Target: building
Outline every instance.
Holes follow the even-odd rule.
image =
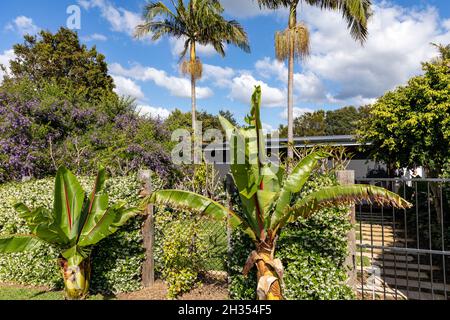
[[[348,168],[350,170],[355,170],[355,178],[378,177],[386,177],[386,165],[368,159],[368,155],[360,150],[361,143],[358,142],[355,136],[349,135],[338,135],[336,136],[319,136],[295,138],[294,143],[296,148],[308,148],[322,146],[345,147],[347,153],[351,158]],[[230,157],[229,150],[229,143],[227,142],[222,145],[216,144],[208,145],[204,147],[205,157],[208,163],[214,163],[221,177],[225,175],[229,172],[229,161]],[[282,157],[286,154],[287,146],[287,139],[267,139],[266,146],[269,155],[278,152]]]

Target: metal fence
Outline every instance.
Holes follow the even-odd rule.
[[[361,299],[388,300],[450,300],[450,218],[449,214],[450,202],[450,179],[358,179],[357,183],[381,186],[399,194],[413,204],[411,209],[393,209],[369,203],[362,203],[356,207],[356,218],[357,222],[356,233],[357,238],[358,294]]]
[[[226,279],[227,273],[226,259],[228,250],[227,233],[227,226],[225,222],[219,222],[203,216],[201,217],[175,213],[171,219],[156,217],[155,222],[155,269],[158,277],[166,266],[163,260],[166,255],[171,254],[170,258],[176,261],[178,269],[184,265],[189,266],[193,266],[203,275],[221,280]]]

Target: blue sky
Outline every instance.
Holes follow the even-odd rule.
[[[360,105],[370,103],[386,91],[406,82],[408,78],[421,72],[420,62],[431,58],[436,55],[429,42],[450,43],[450,2],[446,0],[392,0],[374,2],[374,14],[369,26],[369,39],[363,48],[352,40],[340,15],[332,12],[324,12],[306,5],[301,7],[299,18],[310,27],[312,54],[308,60],[295,64],[295,111],[297,116],[306,111],[321,109],[334,109],[347,105]],[[77,30],[83,42],[90,46],[96,45],[99,51],[106,56],[119,93],[134,96],[143,112],[165,116],[173,109],[178,108],[188,112],[190,108],[190,82],[179,73],[177,53],[181,42],[174,39],[165,39],[153,44],[149,39],[137,40],[132,37],[132,30],[140,21],[144,0],[17,0],[1,4],[0,17],[0,63],[6,64],[13,55],[11,49],[15,43],[21,42],[24,33],[35,33],[42,28],[55,31],[61,26],[65,26],[68,16],[66,10],[71,5],[78,5],[81,10],[81,29]],[[198,108],[216,114],[220,109],[232,111],[240,121],[248,111],[251,92],[254,85],[259,83],[263,88],[263,120],[267,129],[277,128],[279,124],[286,122],[286,64],[275,61],[273,45],[274,33],[285,28],[287,20],[285,11],[262,11],[250,0],[223,0],[227,18],[236,19],[245,27],[251,41],[252,53],[247,54],[231,46],[227,47],[227,56],[223,59],[208,47],[200,48],[199,55],[204,64],[204,78],[198,85]]]

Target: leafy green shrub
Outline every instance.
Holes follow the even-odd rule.
[[[281,259],[285,268],[284,282],[285,286],[284,292],[286,299],[298,300],[351,299],[355,298],[352,291],[345,283],[347,277],[344,263],[347,253],[347,234],[351,227],[348,218],[348,209],[344,208],[326,209],[308,219],[300,219],[283,230],[278,241],[278,252],[277,257]],[[232,299],[241,300],[256,299],[256,274],[255,269],[246,279],[242,275],[242,267],[253,247],[251,240],[240,232],[235,232],[232,239],[232,254],[229,265],[231,278],[230,295]],[[332,174],[317,174],[306,186],[300,197],[326,186],[337,185],[336,180]]]
[[[201,235],[201,222],[199,218],[189,214],[164,211],[156,215],[156,260],[157,270],[168,285],[168,298],[175,298],[181,294],[189,291],[194,287],[199,284],[199,273],[202,269],[203,263],[206,259],[207,249],[207,245],[205,240]]]
[[[142,218],[137,218],[111,237],[101,242],[92,255],[93,268],[92,273],[92,288],[93,292],[111,293],[126,292],[136,290],[141,287],[141,267],[144,256],[142,247],[141,226]],[[59,252],[48,245],[43,244],[31,252],[4,255],[0,255],[0,282],[12,282],[30,285],[43,285],[55,288],[62,288],[62,283],[56,261]],[[11,183],[0,186],[0,234],[25,233],[29,232],[23,220],[19,218],[12,205],[17,202],[22,202],[31,207],[43,206],[51,208],[53,199],[54,179],[50,178],[22,183]],[[130,207],[139,203],[138,192],[140,185],[135,176],[108,179],[105,189],[110,195],[111,201],[125,200]],[[88,189],[93,183],[93,178],[79,178],[82,187]]]
[[[207,271],[221,271],[226,270],[224,258],[227,256],[226,225],[198,215],[198,213],[180,210],[169,210],[165,211],[156,209],[155,214],[155,262],[156,272],[169,285],[168,298],[175,298],[201,284],[200,275]],[[177,188],[194,191],[204,194],[210,194],[215,196],[217,200],[225,200],[225,193],[214,170],[210,165],[203,164],[195,167],[191,175],[187,174],[183,180],[178,182]]]

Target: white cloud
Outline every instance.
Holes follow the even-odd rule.
[[[0,65],[3,65],[6,69],[6,73],[10,72],[9,71],[9,69],[10,61],[14,59],[15,57],[14,51],[11,49],[12,50],[7,50],[0,54]],[[5,75],[5,73],[1,68],[0,71],[0,85],[3,81],[3,79]]]
[[[138,105],[137,108],[139,114],[152,117],[153,118],[159,118],[163,120],[167,119],[170,115],[173,112],[169,110],[164,108],[158,107],[154,107],[147,105]]]
[[[110,70],[111,74],[117,75],[130,78],[134,80],[143,81],[153,81],[158,86],[164,88],[169,91],[171,95],[178,97],[186,98],[191,97],[191,85],[190,81],[184,78],[176,77],[168,75],[165,71],[160,70],[150,67],[144,67],[140,65],[136,65],[129,69],[124,68],[120,64],[114,63],[110,65]],[[197,99],[204,99],[213,96],[213,93],[211,89],[207,87],[196,87]]]
[[[106,36],[102,34],[94,33],[94,34],[83,37],[81,37],[82,40],[87,42],[94,41],[106,41],[108,40],[107,36]]]
[[[110,2],[106,0],[78,0],[78,4],[82,6],[86,11],[92,8],[96,8],[100,10],[101,16],[109,22],[112,30],[118,32],[123,32],[133,37],[136,26],[142,23],[143,21],[140,14],[125,9],[121,7],[116,7]]]
[[[140,86],[138,85],[132,80],[128,78],[122,76],[116,75],[112,75],[114,82],[116,86],[115,91],[117,94],[125,96],[129,96],[139,100],[139,99],[143,99],[145,97],[142,91]]]
[[[256,0],[244,0],[246,1],[238,0],[222,0],[221,3],[225,10],[225,12],[235,17],[243,18],[247,18],[262,15],[268,15],[272,13],[272,10],[264,9],[260,9],[258,4]]]
[[[171,37],[169,41],[171,48],[171,52],[173,56],[178,57],[179,57],[182,52],[184,49],[186,38],[184,37],[179,38],[175,38]],[[217,53],[212,45],[206,45],[197,44],[196,48],[196,52],[201,55],[208,57],[215,55]],[[188,55],[189,55],[189,50],[187,51]]]
[[[266,123],[262,123],[262,129],[264,134],[269,134],[275,131],[276,131],[274,127],[271,125]]]
[[[294,107],[294,118],[297,118],[307,113],[313,113],[314,111],[313,109],[305,108],[300,108]],[[287,120],[288,117],[287,112],[287,108],[286,110],[280,113],[279,115],[282,119]]]
[[[444,20],[442,24],[443,26],[446,30],[450,30],[450,19],[445,19],[447,20]]]
[[[326,94],[326,90],[322,82],[314,73],[308,71],[304,73],[294,73],[294,90],[295,100],[300,101],[313,101],[320,102],[328,100]],[[285,63],[267,57],[256,62],[255,67],[258,73],[263,77],[268,79],[274,76],[286,86],[288,78],[288,70]]]
[[[32,19],[28,17],[24,16],[19,16],[16,18],[11,22],[7,24],[6,29],[8,31],[12,31],[17,33],[21,35],[27,35],[25,34],[33,35],[37,33],[40,29],[39,27],[34,24]]]
[[[430,42],[450,43],[449,22],[441,20],[436,9],[430,7],[420,10],[400,7],[387,2],[374,5],[374,14],[369,24],[369,38],[363,47],[351,38],[341,15],[336,13],[305,6],[303,12],[303,18],[312,30],[311,35],[312,56],[304,63],[305,74],[310,73],[325,81],[331,81],[336,92],[327,94],[331,99],[342,104],[349,104],[356,101],[365,102],[371,101],[397,86],[405,83],[411,77],[421,73],[421,61],[429,60],[438,53],[430,46]]]
[[[262,81],[256,80],[252,75],[248,74],[243,74],[239,76],[232,79],[231,86],[231,91],[229,97],[233,100],[237,100],[244,103],[249,103],[251,98],[252,93],[254,92],[255,86],[261,86],[262,92],[262,106],[267,107],[280,107],[285,105],[287,97],[285,90],[281,90],[277,88],[270,87],[269,85]]]
[[[201,81],[206,81],[208,82],[212,81],[215,86],[222,88],[230,87],[232,83],[232,79],[236,73],[232,68],[227,67],[223,67],[205,64],[203,66],[203,76]]]

